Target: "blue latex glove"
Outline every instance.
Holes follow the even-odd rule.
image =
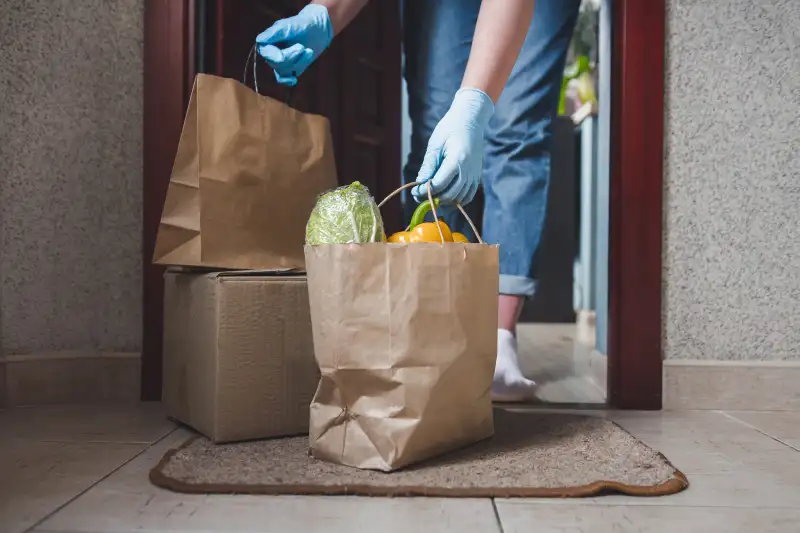
[[[257,51],[274,70],[278,83],[287,86],[295,86],[298,78],[330,44],[333,37],[333,30],[331,21],[326,7],[318,4],[309,4],[295,16],[278,21],[256,37]]]
[[[484,132],[494,111],[494,105],[491,99],[485,92],[471,88],[462,88],[456,93],[450,108],[435,128],[429,140],[425,156],[416,181],[426,182],[413,188],[412,193],[416,200],[420,201],[427,198],[427,182],[430,181],[432,193],[444,203],[456,202],[466,204],[473,200],[481,182],[484,146]]]

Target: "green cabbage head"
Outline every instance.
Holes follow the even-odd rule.
[[[335,189],[320,196],[309,218],[306,229],[306,245],[328,244],[343,244],[381,242],[385,240],[382,218],[376,203],[365,186],[358,182]]]

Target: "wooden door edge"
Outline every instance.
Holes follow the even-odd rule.
[[[612,0],[612,55],[611,167],[609,258],[608,402],[611,407],[623,409],[658,410],[662,408],[662,377],[663,361],[661,341],[662,307],[662,269],[665,37],[666,0]]]
[[[193,28],[193,0],[145,0],[144,30],[143,166],[142,245],[142,332],[141,399],[145,401],[156,401],[161,399],[162,364],[164,268],[152,263],[153,250],[166,192],[166,177],[170,174],[183,123],[188,96],[194,74],[191,70],[193,49],[188,35]]]

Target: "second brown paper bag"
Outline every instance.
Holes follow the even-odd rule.
[[[315,354],[322,376],[310,412],[310,444],[313,457],[354,467],[390,471],[482,440],[494,434],[490,392],[496,356],[498,283],[498,247],[481,244],[426,244],[396,245],[376,244],[306,246],[306,259]]]
[[[235,80],[200,73],[195,80],[169,184],[155,247],[154,262],[161,264],[229,269],[304,268],[303,248],[305,224],[319,194],[337,185],[329,121],[324,117],[300,112],[276,100],[261,95]]]

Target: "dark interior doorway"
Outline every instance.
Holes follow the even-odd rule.
[[[608,401],[612,407],[627,409],[661,409],[662,368],[661,337],[661,269],[664,48],[665,0],[613,0],[613,50],[612,83],[608,367]],[[161,395],[161,362],[163,315],[163,268],[151,264],[155,237],[171,169],[195,73],[204,72],[240,79],[253,37],[277,19],[301,9],[305,1],[145,0],[145,72],[144,123],[142,400],[159,400]],[[401,54],[399,0],[374,0],[338,38],[291,93],[292,105],[304,111],[323,114],[331,120],[340,183],[362,180],[378,198],[396,188],[400,167]],[[269,72],[259,72],[261,92],[284,99],[287,92],[273,82]],[[401,226],[401,210],[398,204],[383,212],[389,232]]]

